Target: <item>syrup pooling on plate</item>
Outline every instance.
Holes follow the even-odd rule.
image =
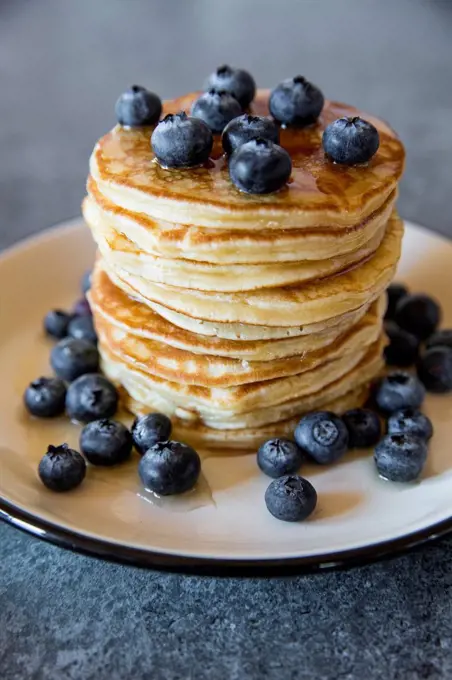
[[[213,495],[206,477],[203,473],[192,490],[177,497],[160,497],[142,488],[138,478],[137,467],[140,457],[134,452],[130,460],[110,468],[88,465],[86,478],[81,488],[71,493],[82,493],[89,480],[88,498],[92,491],[101,499],[110,503],[117,494],[133,494],[142,501],[166,511],[175,512],[189,512],[205,506],[215,506]],[[66,441],[72,449],[80,450],[79,441],[82,425],[70,422],[67,418],[61,417],[56,419],[42,420],[31,418],[21,409],[20,417],[25,435],[25,449],[18,451],[7,449],[0,450],[2,479],[13,486],[22,474],[39,490],[39,481],[37,473],[37,465],[51,443],[59,445]],[[132,425],[133,417],[125,411],[115,416],[128,427]],[[202,450],[200,453],[202,460],[206,454]]]

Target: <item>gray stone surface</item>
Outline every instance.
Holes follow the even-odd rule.
[[[328,96],[348,101],[389,119],[407,145],[408,163],[399,201],[402,215],[452,236],[451,200],[452,186],[452,3],[447,1],[269,0],[175,0],[164,2],[137,0],[0,0],[0,248],[79,212],[89,154],[96,138],[113,123],[113,104],[118,93],[131,82],[145,83],[166,97],[195,88],[212,68],[225,61],[249,67],[261,86],[270,86],[286,76],[301,72],[320,85]],[[189,577],[151,572],[105,563],[66,552],[0,525],[0,679],[5,680],[120,680],[256,679],[431,679],[452,677],[451,628],[451,539],[403,557],[350,571],[264,581]]]

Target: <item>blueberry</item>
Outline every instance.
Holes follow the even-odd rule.
[[[379,134],[376,128],[370,123],[358,117],[344,117],[338,119],[326,127],[323,135],[322,142],[325,153],[335,162],[339,164],[349,165],[353,165],[367,162],[374,156],[379,147]]]
[[[429,349],[436,346],[443,346],[448,347],[452,349],[452,329],[442,329],[434,333],[427,339],[426,344],[426,348]]]
[[[159,97],[145,88],[137,85],[133,85],[118,98],[115,107],[115,113],[119,124],[128,127],[136,127],[153,125],[159,120],[162,109],[162,103]]]
[[[92,279],[92,270],[87,270],[84,274],[81,281],[81,290],[84,296],[87,294],[91,287]]]
[[[302,76],[298,76],[285,80],[281,83],[271,92],[269,102],[269,109],[272,116],[281,124],[302,127],[306,126],[315,122],[319,116],[324,106],[324,98],[321,91]]]
[[[71,321],[73,315],[61,310],[51,310],[46,315],[44,319],[44,329],[49,336],[59,339],[65,338],[67,335],[69,322]]]
[[[389,339],[389,344],[384,348],[384,353],[386,364],[395,366],[406,367],[413,365],[418,357],[419,347],[419,340],[412,334],[402,329],[393,321],[385,321],[385,331]]]
[[[427,447],[426,442],[418,437],[408,434],[387,434],[376,447],[374,453],[374,458],[378,472],[382,477],[388,480],[398,482],[407,482],[415,480],[419,477],[427,458]]]
[[[285,439],[276,438],[267,441],[259,447],[257,458],[257,462],[260,469],[269,476],[275,478],[296,472],[299,468],[303,460],[303,453],[293,441]]]
[[[69,448],[67,444],[63,444],[59,446],[49,446],[47,452],[40,461],[38,468],[38,473],[41,480],[45,486],[53,491],[62,492],[71,490],[80,485],[84,478],[86,473],[86,464],[84,458],[76,451]]]
[[[50,360],[51,365],[57,376],[66,381],[70,382],[87,373],[94,373],[98,370],[99,364],[99,356],[97,348],[91,343],[86,340],[71,338],[66,338],[59,341],[51,351]]]
[[[318,411],[306,415],[302,418],[297,426],[294,434],[295,440],[299,447],[318,463],[323,464],[333,463],[345,454],[348,448],[349,440],[349,436],[348,431],[342,419],[333,413],[328,411]]]
[[[58,378],[53,378],[41,377],[31,382],[24,394],[24,402],[27,409],[32,415],[39,417],[52,417],[57,416],[63,413],[65,407],[66,387],[64,382]]]
[[[387,298],[388,302],[385,317],[385,319],[394,320],[395,313],[396,307],[398,303],[401,299],[409,294],[407,287],[403,284],[397,283],[391,283],[387,290]]]
[[[254,194],[266,194],[274,192],[282,188],[290,177],[292,166],[289,154],[281,147],[265,139],[257,138],[246,143],[235,150],[230,158],[229,169],[231,180],[242,191]]]
[[[131,429],[134,444],[138,452],[142,455],[155,444],[169,440],[171,434],[172,426],[171,420],[165,415],[160,413],[152,413],[142,416],[137,416],[135,419]]]
[[[388,434],[407,434],[419,437],[425,440],[429,440],[433,434],[433,427],[429,418],[416,409],[406,408],[395,412],[388,418]]]
[[[68,335],[73,338],[85,340],[95,345],[97,344],[97,335],[95,330],[92,316],[79,316],[73,318],[70,323],[68,329]]]
[[[123,462],[129,458],[131,454],[133,445],[132,437],[128,429],[121,423],[115,420],[101,419],[88,423],[83,429],[80,436],[80,447],[81,451],[90,463],[94,465],[105,466],[112,466]]]
[[[279,131],[277,125],[269,118],[244,114],[235,118],[227,124],[223,131],[222,138],[222,143],[224,151],[229,155],[238,147],[247,142],[258,137],[279,144]]]
[[[224,91],[230,93],[240,104],[243,109],[249,106],[255,96],[256,86],[254,79],[247,71],[240,69],[233,68],[227,65],[222,65],[215,72],[210,75],[205,84],[205,90],[209,90],[213,89],[219,91]]]
[[[83,375],[77,379],[69,386],[66,397],[66,410],[69,417],[74,420],[85,423],[104,418],[111,418],[116,412],[118,404],[118,394],[114,385],[103,376],[99,374],[92,373]]]
[[[317,503],[317,494],[315,489],[309,481],[297,475],[287,475],[272,481],[268,487],[265,494],[265,500],[267,508],[274,517],[280,520],[291,522],[295,522],[307,519],[313,512]]]
[[[349,435],[349,448],[367,448],[373,446],[379,441],[381,434],[381,425],[379,417],[375,412],[368,409],[358,408],[347,411],[343,416],[343,420],[348,431]]]
[[[399,410],[403,408],[411,408],[416,409],[420,407],[425,397],[425,389],[421,382],[414,376],[408,373],[400,371],[396,371],[383,378],[376,390],[375,398],[378,406],[384,413],[391,413]]]
[[[207,125],[201,119],[187,116],[184,112],[174,114],[168,114],[155,129],[151,138],[151,144],[155,155],[159,163],[164,167],[170,168],[183,167],[192,167],[200,165],[206,162],[212,149],[213,141],[212,133]]]
[[[441,320],[441,310],[439,304],[429,296],[422,294],[404,296],[397,304],[395,314],[395,322],[402,328],[413,334],[421,340],[425,340],[435,331]]]
[[[417,372],[420,379],[427,390],[431,392],[440,393],[445,393],[452,390],[452,348],[441,346],[438,346],[429,348],[420,358],[417,365]]]
[[[234,118],[241,115],[242,111],[241,105],[232,95],[227,92],[223,91],[210,90],[199,97],[194,103],[191,110],[192,116],[203,120],[213,133],[221,133],[227,124]]]
[[[72,312],[73,316],[85,316],[92,315],[92,311],[89,304],[88,300],[84,297],[79,299],[74,305]]]
[[[144,455],[141,459],[138,467],[140,477],[145,488],[161,496],[180,494],[192,488],[196,483],[200,474],[201,464],[199,456],[195,450],[185,444],[173,441],[155,443]]]

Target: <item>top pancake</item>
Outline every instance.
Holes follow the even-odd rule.
[[[100,192],[110,201],[128,211],[143,213],[153,218],[178,224],[212,228],[241,229],[324,227],[349,228],[358,224],[383,204],[396,187],[404,167],[404,149],[396,135],[385,123],[348,105],[327,101],[317,124],[301,129],[281,129],[281,145],[292,155],[293,171],[287,187],[276,193],[263,196],[242,193],[234,186],[229,177],[226,159],[223,155],[220,137],[216,136],[210,163],[202,167],[179,170],[161,168],[154,158],[150,143],[153,128],[127,129],[117,126],[97,143],[91,158],[90,170]],[[321,142],[324,128],[338,117],[358,115],[370,121],[380,130],[380,146],[374,157],[365,165],[351,167],[335,164],[325,157]],[[188,113],[197,93],[164,103],[164,114],[184,110]],[[268,91],[259,91],[249,110],[256,115],[268,115]]]

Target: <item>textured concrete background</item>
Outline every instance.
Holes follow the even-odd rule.
[[[452,236],[451,198],[452,190],[452,2],[405,0],[259,0],[166,0],[0,0],[0,248],[79,212],[89,154],[96,138],[113,123],[113,101],[126,86],[135,82],[149,86],[166,98],[198,87],[213,68],[225,61],[251,69],[260,86],[272,86],[283,78],[302,72],[333,98],[342,99],[385,117],[397,129],[408,149],[408,162],[399,205],[402,215]],[[187,577],[154,573],[105,563],[64,552],[2,525],[0,529],[0,676],[2,680],[169,679],[271,679],[452,678],[451,539],[395,560],[346,572],[265,581]]]

